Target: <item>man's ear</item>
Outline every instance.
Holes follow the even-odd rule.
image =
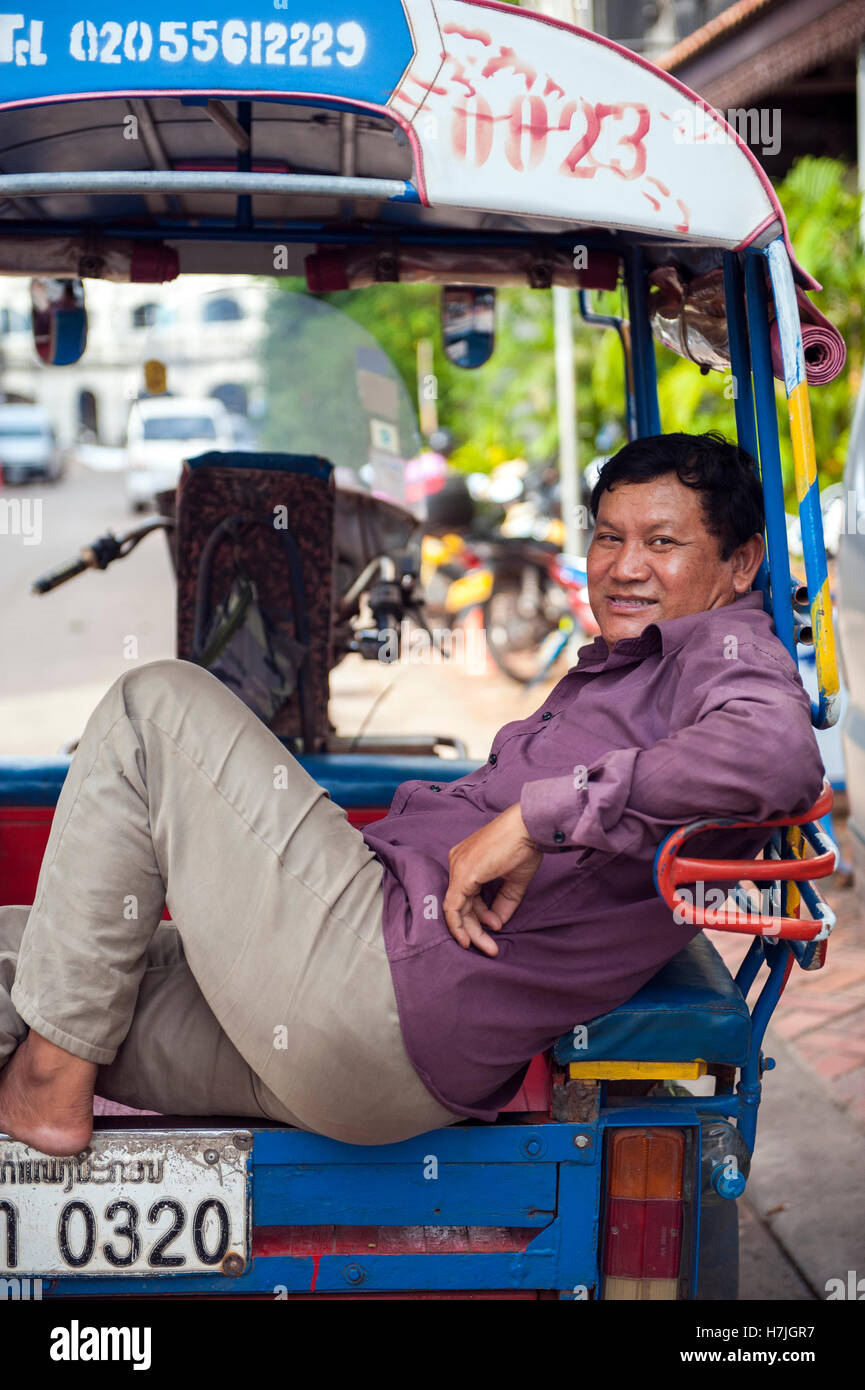
[[[763,558],[765,551],[763,536],[756,533],[734,551],[731,561],[733,568],[732,579],[734,588],[737,594],[743,594],[749,591]]]

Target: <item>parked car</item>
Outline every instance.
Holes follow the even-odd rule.
[[[142,511],[153,505],[157,493],[176,487],[183,460],[211,450],[230,450],[236,446],[230,416],[220,401],[210,398],[161,396],[141,399],[133,403],[128,420],[126,466],[127,494],[133,510]]]
[[[34,477],[54,482],[62,476],[63,462],[51,418],[43,408],[33,404],[14,403],[0,405],[0,466],[4,483],[18,483]]]

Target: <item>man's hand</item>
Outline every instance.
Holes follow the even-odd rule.
[[[522,899],[543,857],[543,853],[529,836],[517,802],[488,824],[454,846],[449,853],[449,884],[443,905],[445,920],[456,941],[466,949],[473,944],[489,956],[498,955],[498,946],[483,928],[488,927],[496,931],[510,919]],[[480,895],[482,885],[503,876],[503,881],[491,906],[487,907]]]

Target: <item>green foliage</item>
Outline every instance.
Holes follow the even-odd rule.
[[[811,388],[810,395],[820,487],[825,487],[842,477],[851,421],[865,353],[865,329],[862,310],[865,299],[865,266],[859,241],[859,199],[854,171],[839,160],[802,157],[777,188],[797,259],[824,287],[812,295],[814,302],[841,332],[849,349],[846,369],[830,384]],[[695,366],[659,346],[656,350],[660,412],[664,430],[700,431],[717,428],[731,438],[736,435],[730,377],[713,371],[703,377]],[[617,396],[622,390],[621,352],[613,334],[605,334],[592,369],[593,397],[606,411],[615,413]],[[776,381],[775,390],[787,508],[796,510],[792,454],[784,386]]]
[[[522,288],[498,291],[496,345],[491,361],[473,372],[453,367],[442,354],[438,286],[381,284],[367,289],[323,296],[371,332],[397,368],[412,400],[416,400],[416,343],[421,338],[433,339],[440,423],[452,432],[458,444],[452,460],[463,469],[487,471],[505,458],[521,455],[535,464],[556,459],[557,449],[551,294]],[[814,300],[844,335],[848,348],[848,367],[837,381],[810,391],[821,487],[841,478],[851,418],[865,350],[862,308],[865,297],[865,267],[858,240],[859,200],[854,172],[838,160],[801,158],[777,188],[798,259],[825,287]],[[615,332],[585,326],[575,313],[575,345],[581,462],[585,465],[595,452],[593,441],[600,427],[612,418],[624,422],[624,372],[621,346]],[[713,372],[703,376],[697,367],[656,346],[661,416],[664,429],[692,431],[719,429],[731,438],[736,434],[730,375]],[[788,507],[795,506],[784,386],[775,384]],[[623,294],[595,295],[595,306],[606,312],[622,312]],[[302,281],[282,281],[285,288],[303,289]],[[323,372],[320,391],[326,393],[327,373]]]
[[[838,160],[802,157],[776,190],[787,217],[791,240],[799,261],[824,287],[810,296],[844,336],[848,350],[847,367],[833,383],[811,389],[810,394],[820,486],[841,480],[854,407],[861,375],[865,342],[862,307],[865,300],[865,268],[859,236],[860,199],[857,191],[855,171]]]

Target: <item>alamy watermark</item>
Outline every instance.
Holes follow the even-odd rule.
[[[468,627],[425,629],[417,627],[404,618],[398,627],[378,630],[378,660],[382,662],[415,665],[465,664],[473,667],[484,662],[486,655],[486,633],[483,628]]]
[[[13,498],[0,498],[0,536],[12,535],[22,537],[24,545],[40,544],[43,537],[43,515],[41,498]]]
[[[674,140],[680,144],[704,143],[714,145],[736,144],[734,135],[748,145],[758,147],[764,156],[777,155],[781,146],[781,108],[730,108],[725,112],[696,105],[696,107],[677,109],[671,117],[675,121]]]
[[[677,903],[672,917],[678,925],[692,925],[694,913],[720,912],[730,905],[747,916],[759,915],[770,920],[770,925],[763,927],[760,934],[765,937],[780,933],[783,910],[780,890],[777,884],[759,889],[759,906],[755,901],[750,891],[741,886],[728,890],[715,885],[707,887],[704,881],[697,881],[692,889],[678,886],[675,891]]]

